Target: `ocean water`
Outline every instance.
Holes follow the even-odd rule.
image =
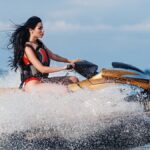
[[[131,149],[135,150],[146,149],[150,149],[150,118],[145,114],[143,105],[137,102],[128,102],[124,100],[128,95],[132,93],[132,89],[127,86],[113,86],[102,90],[90,91],[86,89],[71,93],[66,94],[61,92],[61,88],[59,86],[55,86],[55,90],[51,92],[46,92],[42,94],[38,93],[27,93],[19,91],[15,92],[11,91],[6,93],[0,93],[0,102],[1,100],[0,109],[0,149],[12,150],[24,150],[28,149],[43,150],[53,149],[62,150],[62,149],[69,150],[83,150],[114,149]],[[13,73],[15,72],[1,70],[0,83],[0,88],[16,87],[20,84],[19,77],[19,73]],[[135,92],[140,91],[137,88]]]

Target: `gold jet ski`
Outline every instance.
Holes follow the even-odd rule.
[[[102,68],[100,72],[97,72],[98,66],[90,62],[86,61],[83,61],[75,63],[75,71],[77,72],[86,78],[86,79],[77,83],[73,84],[71,84],[68,86],[71,91],[75,91],[82,88],[87,88],[91,90],[95,90],[110,86],[116,84],[123,84],[136,86],[149,91],[150,89],[150,76],[149,76],[143,71],[135,67],[128,64],[117,62],[113,62],[112,64],[113,68],[109,69]]]

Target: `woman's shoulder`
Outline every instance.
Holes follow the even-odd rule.
[[[25,44],[25,48],[30,48],[34,50],[38,47],[38,44],[35,44],[31,42],[26,42]]]

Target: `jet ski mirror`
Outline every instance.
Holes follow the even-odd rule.
[[[97,65],[85,60],[81,60],[83,61],[77,62],[75,64],[74,70],[80,74],[81,75],[88,79],[97,74],[98,65],[97,67]]]

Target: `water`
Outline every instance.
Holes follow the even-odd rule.
[[[23,150],[28,149],[66,149],[70,150],[79,149],[139,149],[150,149],[150,145],[145,145],[150,142],[150,118],[144,114],[143,106],[135,102],[127,102],[123,99],[132,91],[129,87],[120,86],[116,87],[113,86],[102,90],[92,92],[87,90],[81,90],[74,93],[66,94],[62,94],[59,87],[54,87],[56,88],[55,92],[42,94],[36,93],[10,92],[6,94],[2,94],[0,98],[1,103],[0,108],[0,149],[12,149],[16,150],[19,149]],[[19,74],[11,72],[3,72],[3,74],[0,78],[0,87],[14,87],[19,85]],[[123,89],[121,93],[119,88]]]

